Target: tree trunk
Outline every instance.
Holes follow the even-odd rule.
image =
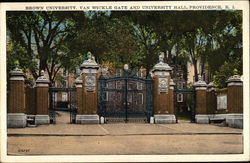
[[[193,59],[193,63],[195,76],[195,82],[198,81],[198,74],[197,61],[196,59]]]

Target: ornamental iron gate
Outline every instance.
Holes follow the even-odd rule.
[[[105,117],[106,123],[115,122],[126,122],[124,123],[131,122],[149,122],[150,118],[153,114],[152,91],[152,78],[145,78],[139,77],[132,75],[125,75],[123,76],[105,78],[102,74],[99,79],[100,84],[99,105],[99,115]]]
[[[188,118],[193,124],[195,121],[195,92],[194,90],[182,89],[176,89],[174,92],[174,96],[175,112],[177,123],[178,121],[178,117],[180,117],[180,116]]]
[[[56,111],[65,111],[70,112],[70,123],[75,123],[76,116],[77,110],[76,92],[76,88],[49,88],[49,99],[50,97],[49,104],[49,109],[50,123],[56,123]]]

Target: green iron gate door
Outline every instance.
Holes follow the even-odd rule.
[[[77,113],[76,88],[55,88],[51,87],[53,88],[49,88],[49,109],[50,119],[50,123],[56,123],[56,111],[63,111],[70,112],[70,120],[69,118],[70,123],[75,123],[76,113]],[[62,100],[58,98],[58,95],[63,93],[66,94],[66,100]]]
[[[107,123],[114,122],[149,122],[150,118],[153,114],[152,95],[152,78],[142,78],[134,76],[125,76],[106,78],[101,75],[99,80],[100,82],[99,106],[99,114],[105,118]]]

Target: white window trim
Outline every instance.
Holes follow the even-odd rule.
[[[106,96],[105,101],[108,101],[109,97],[108,99],[109,94],[107,90],[106,92]]]
[[[183,94],[182,93],[178,93],[177,96],[177,102],[183,102]],[[179,98],[180,96],[180,100]]]
[[[142,105],[144,102],[144,98],[143,93],[139,93],[140,96],[141,94],[140,98],[141,96],[141,103],[138,103]]]
[[[137,82],[137,88],[138,90],[142,90],[143,86],[143,83],[139,82]]]

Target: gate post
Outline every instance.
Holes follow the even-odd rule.
[[[210,114],[216,114],[217,112],[217,100],[216,93],[216,89],[213,85],[213,82],[210,82],[207,86],[207,93],[206,102],[207,106],[206,110],[207,108],[207,113]]]
[[[50,122],[48,106],[49,106],[48,91],[49,83],[49,79],[46,78],[43,70],[41,71],[41,75],[36,81],[36,102],[36,110],[35,123],[36,125],[49,124]]]
[[[170,71],[171,73],[172,69],[168,64],[163,62],[164,57],[164,53],[159,56],[159,63],[158,63],[154,66],[152,71],[153,75],[153,87],[154,111],[154,115],[155,123],[176,123],[176,118],[174,114],[174,104],[173,87],[174,83],[171,80]]]
[[[83,83],[81,78],[79,77],[78,77],[75,82],[77,97],[77,113],[79,114],[83,114],[83,105],[82,101],[83,103],[82,97],[83,99],[82,94],[82,83]]]
[[[27,117],[27,126],[31,125],[35,123],[35,117],[36,113],[35,102],[35,89],[27,79],[25,82],[26,85],[25,90],[25,105]]]
[[[97,76],[97,72],[100,66],[96,63],[95,58],[89,51],[88,53],[88,59],[83,62],[80,67],[80,68],[82,72],[82,80],[83,84],[82,93],[82,109],[76,116],[76,123],[81,124],[98,124],[99,122],[99,115],[97,114],[98,106],[97,99],[98,101],[98,87]]]
[[[194,83],[196,97],[195,102],[195,114],[196,112],[195,119],[196,123],[205,124],[209,123],[209,115],[207,115],[207,106],[206,102],[207,94],[207,86],[206,82],[201,79],[201,76],[199,76],[199,80],[198,81]]]
[[[228,82],[227,87],[228,85],[227,100],[227,109],[229,114],[227,115],[226,119],[226,123],[231,127],[243,128],[243,83],[239,76],[237,75],[233,75],[235,76],[230,77],[227,82]]]
[[[10,80],[10,91],[8,94],[7,120],[7,127],[14,128],[21,128],[26,127],[27,122],[26,120],[27,118],[25,112],[26,114],[25,105],[25,90],[24,75],[22,71],[18,68],[18,65],[16,65],[16,68],[9,74],[11,75]]]

